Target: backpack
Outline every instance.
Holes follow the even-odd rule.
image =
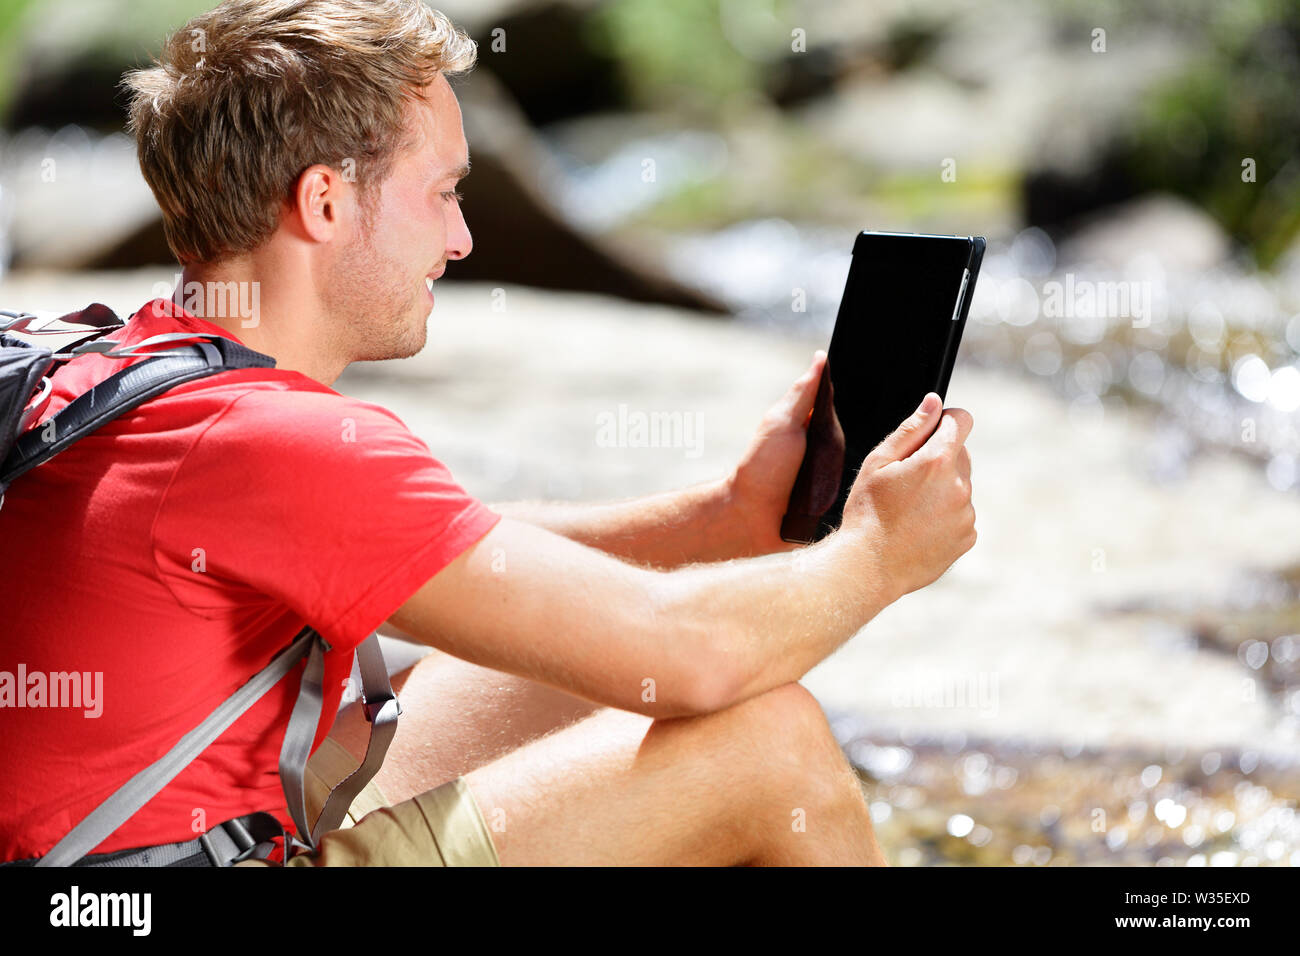
[[[314,824],[307,826],[304,787],[305,768],[321,714],[324,654],[331,647],[312,627],[305,627],[277,655],[157,761],[140,770],[64,836],[44,857],[21,864],[40,866],[95,865],[99,866],[172,865],[198,859],[197,865],[228,866],[247,858],[268,858],[275,850],[274,838],[282,837],[285,860],[298,850],[313,851],[324,833],[339,826],[351,803],[378,770],[396,730],[400,707],[391,687],[376,633],[357,646],[364,714],[372,729],[362,765],[331,790]],[[125,325],[106,305],[98,303],[62,316],[0,310],[0,510],[9,485],[95,429],[177,385],[231,369],[275,367],[275,360],[216,333],[165,333],[127,347],[108,336]],[[281,749],[279,771],[286,800],[298,836],[286,832],[270,813],[259,812],[221,823],[191,842],[130,851],[83,858],[143,806],[305,657],[307,661]],[[52,391],[50,374],[62,364],[91,353],[113,359],[142,358],[77,397],[38,428],[32,428],[48,404]]]

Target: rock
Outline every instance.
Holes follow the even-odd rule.
[[[1059,244],[1062,261],[1091,263],[1121,271],[1140,257],[1155,255],[1167,271],[1193,273],[1223,265],[1231,253],[1231,240],[1216,221],[1200,208],[1185,200],[1169,194],[1152,194],[1097,212]]]
[[[1296,722],[1283,723],[1279,705],[1295,690],[1298,644],[1274,636],[1296,618],[1232,611],[1234,594],[1267,603],[1276,588],[1241,589],[1232,573],[1239,568],[1277,569],[1293,589],[1300,585],[1300,511],[1237,455],[1192,460],[1186,478],[1173,486],[1150,483],[1140,464],[1158,422],[1140,409],[1081,423],[1070,420],[1065,402],[1041,385],[959,362],[948,397],[975,415],[970,440],[980,542],[933,584],[894,603],[802,681],[825,706],[850,757],[870,775],[881,843],[896,862],[1145,863],[1229,854],[1263,863],[1300,862],[1296,815]],[[698,322],[690,312],[511,286],[499,311],[492,286],[466,283],[438,290],[425,351],[409,360],[353,365],[336,384],[339,390],[394,410],[471,493],[490,503],[531,498],[609,500],[676,488],[717,477],[737,462],[762,414],[804,369],[821,340],[767,334],[735,322]],[[99,299],[126,315],[172,275],[162,268],[131,273],[10,275],[0,286],[0,304],[62,311]],[[598,440],[598,415],[629,411],[691,414],[698,426],[696,446],[638,447]],[[1192,613],[1201,615],[1203,647],[1182,626]],[[1269,663],[1260,666],[1259,638],[1275,637]],[[1259,692],[1244,695],[1243,684],[1258,675]],[[1226,811],[1242,828],[1216,826]],[[1095,830],[1096,810],[1105,812],[1106,830]]]
[[[617,60],[593,41],[586,13],[591,3],[576,4],[570,1],[518,5],[491,18],[472,13],[470,33],[478,44],[478,71],[489,71],[511,96],[531,126],[541,126],[554,121],[603,110],[625,109],[629,107]],[[460,26],[463,21],[448,9],[447,14]]]
[[[948,397],[976,418],[970,440],[980,541],[933,585],[895,602],[805,680],[825,704],[915,731],[1032,739],[1044,745],[1180,745],[1191,749],[1248,748],[1270,753],[1296,751],[1266,693],[1242,699],[1243,666],[1231,655],[1198,647],[1139,613],[1117,614],[1111,609],[1140,597],[1213,594],[1236,568],[1290,568],[1300,562],[1300,514],[1291,495],[1271,490],[1254,466],[1237,456],[1217,453],[1192,460],[1186,478],[1173,486],[1150,482],[1141,463],[1157,421],[1140,409],[1083,423],[1071,422],[1065,402],[1042,385],[959,362]],[[493,286],[466,283],[437,290],[426,350],[410,360],[354,365],[337,388],[393,409],[473,493],[491,501],[541,497],[608,500],[680,487],[719,476],[736,463],[764,412],[803,370],[823,340],[780,336],[733,323],[700,323],[681,310],[507,286],[503,310],[494,309]],[[127,313],[141,305],[166,269],[134,273],[14,275],[0,287],[0,303],[64,310],[98,299]],[[621,404],[631,411],[691,413],[698,425],[698,447],[620,447],[598,442],[598,415],[617,413]],[[929,692],[968,690],[967,706],[926,706]]]
[[[33,65],[14,99],[14,115],[25,123],[61,124],[56,133],[33,127],[7,140],[0,182],[9,226],[7,241],[14,268],[108,269],[172,263],[156,204],[138,169],[130,141],[119,132],[106,136],[90,127],[120,128],[125,120],[116,88],[123,71],[145,57],[128,55],[119,30],[102,43],[83,21],[66,36],[39,18],[33,18],[31,51],[56,50]],[[579,229],[549,197],[539,177],[554,166],[521,110],[493,77],[492,68],[501,66],[485,43],[479,52],[483,65],[459,82],[475,171],[463,186],[476,249],[468,259],[450,265],[448,281],[472,280],[591,292],[721,314],[728,310],[712,296],[672,277],[654,256]],[[488,43],[494,22],[510,23],[512,70],[534,69],[510,76],[521,90],[544,64],[528,55],[531,48],[557,49],[550,39],[576,31],[580,16],[565,4],[499,4],[470,11],[449,11],[456,21]],[[530,107],[537,111],[542,98],[566,96],[564,84],[576,84],[578,64],[553,76],[556,87],[538,90]],[[56,24],[75,17],[66,3],[56,3],[47,19]],[[112,20],[108,6],[90,21]]]
[[[577,228],[549,198],[544,184],[558,182],[561,172],[509,96],[489,73],[474,73],[458,86],[474,172],[463,183],[467,221],[475,237],[475,250],[467,259],[450,264],[447,274],[456,280],[519,283],[545,288],[602,293],[641,302],[679,306],[721,315],[729,310],[717,299],[670,276],[653,257],[615,244]]]

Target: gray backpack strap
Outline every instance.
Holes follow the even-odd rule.
[[[296,701],[288,723],[282,745],[278,768],[289,812],[301,840],[306,841],[309,849],[315,849],[306,820],[304,777],[311,748],[322,714],[324,654],[330,648],[322,637],[312,643]],[[291,849],[286,846],[286,858]]]
[[[307,826],[304,777],[307,760],[320,720],[322,704],[323,655],[329,648],[322,639],[312,646],[298,698],[290,717],[281,752],[279,770],[289,809],[301,841],[307,849],[314,850],[324,833],[338,828],[353,800],[378,771],[396,730],[400,707],[392,691],[377,634],[371,634],[356,650],[362,682],[363,712],[371,727],[366,753],[360,766],[331,789],[314,824]]]
[[[313,850],[325,832],[337,828],[355,797],[377,773],[395,733],[400,706],[393,693],[376,633],[371,635],[356,649],[361,673],[364,714],[371,723],[370,736],[363,764],[331,790],[313,828],[307,827],[304,784],[305,768],[321,716],[324,655],[330,646],[309,626],[299,633],[292,643],[156,762],[138,773],[91,813],[34,865],[41,866],[69,866],[82,858],[152,798],[284,676],[306,655],[307,664],[281,749],[279,770],[290,815],[305,846]],[[293,851],[286,839],[285,858]]]
[[[396,731],[401,708],[392,690],[377,634],[371,634],[357,649],[356,654],[362,683],[363,713],[371,728],[365,756],[359,767],[332,789],[311,831],[310,840],[313,848],[325,833],[338,828],[354,799],[379,770]]]
[[[136,774],[78,824],[34,865],[47,867],[71,865],[90,852],[151,799],[272,687],[293,669],[309,647],[319,645],[319,637],[308,627],[302,632],[261,671],[242,686],[161,758]]]

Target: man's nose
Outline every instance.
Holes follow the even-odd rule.
[[[462,259],[469,255],[472,250],[473,242],[459,202],[455,202],[448,217],[447,226],[447,235],[446,258],[451,259]]]

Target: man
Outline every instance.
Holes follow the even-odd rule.
[[[930,583],[975,543],[965,410],[942,410],[934,394],[864,461],[838,533],[800,550],[779,540],[779,519],[799,464],[822,356],[767,415],[743,460],[725,480],[614,505],[486,507],[470,497],[392,414],[328,388],[350,362],[412,356],[425,345],[434,282],[473,246],[454,188],[470,167],[458,104],[445,76],[470,68],[474,45],[416,0],[229,0],[172,36],[157,67],[130,75],[131,117],[144,173],[162,207],[169,242],[184,268],[178,302],[153,301],[131,319],[124,340],[177,330],[221,332],[277,359],[277,369],[232,372],[176,388],[79,443],[14,487],[0,521],[0,574],[27,600],[5,645],[32,669],[105,671],[103,720],[61,711],[22,712],[2,744],[6,775],[0,851],[7,860],[37,857],[134,771],[154,760],[309,622],[327,639],[325,713],[334,714],[355,646],[382,621],[437,651],[405,676],[403,724],[358,825],[330,833],[303,863],[706,864],[884,863],[857,780],[799,678],[897,597]],[[259,809],[284,814],[275,760],[297,687],[291,674],[96,852],[188,839],[199,828]],[[62,371],[47,416],[112,368],[93,356]],[[364,747],[353,718],[313,758],[319,778],[348,772],[319,762]],[[211,290],[257,290],[255,317],[213,306]],[[29,550],[42,520],[47,529],[36,561]],[[47,528],[56,501],[64,522]]]

